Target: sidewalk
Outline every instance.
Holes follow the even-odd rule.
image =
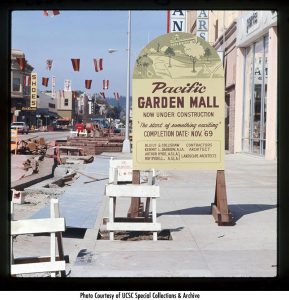
[[[70,277],[271,277],[276,276],[277,252],[277,165],[276,161],[267,161],[263,158],[244,154],[225,155],[225,169],[228,204],[236,222],[235,226],[218,226],[210,212],[210,206],[214,199],[216,171],[161,171],[161,176],[156,182],[160,187],[161,198],[157,200],[158,221],[164,229],[169,229],[173,240],[145,241],[114,241],[96,240],[99,228],[88,229],[75,263],[72,267]],[[117,202],[117,216],[126,215],[130,201]],[[120,153],[110,153],[106,155],[124,159],[127,155]],[[108,217],[107,199],[104,214],[98,218]]]

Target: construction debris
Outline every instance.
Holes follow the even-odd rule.
[[[20,154],[24,154],[41,155],[45,155],[46,152],[48,147],[48,144],[46,144],[44,139],[45,138],[41,137],[37,139],[33,138],[34,139],[30,138],[25,140],[23,138],[22,140],[18,142],[17,153]]]
[[[77,161],[81,161],[80,163],[86,164],[91,163],[93,162],[94,158],[95,157],[91,155],[83,156],[77,156],[65,155],[61,155],[61,159],[63,162],[64,160],[66,164],[77,164],[76,160]]]
[[[31,159],[27,159],[23,164],[23,170],[28,171],[31,167],[33,172],[34,173],[38,173],[39,169],[39,164],[37,160],[33,158]]]

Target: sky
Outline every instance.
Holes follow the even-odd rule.
[[[34,67],[34,72],[38,72],[38,86],[39,90],[51,89],[51,77],[56,76],[56,90],[63,90],[65,79],[71,79],[72,90],[85,90],[85,79],[92,79],[91,89],[85,91],[91,94],[102,91],[102,79],[109,79],[109,88],[105,95],[113,98],[113,92],[117,92],[121,95],[126,96],[127,68],[127,51],[128,11],[60,11],[60,15],[52,17],[43,15],[43,10],[34,11],[13,11],[12,16],[12,49],[22,50],[28,63]],[[131,11],[131,76],[136,58],[148,42],[161,35],[166,34],[166,11]],[[95,72],[93,58],[103,58],[103,71]],[[70,58],[80,58],[80,72],[74,72]],[[42,86],[41,77],[49,77],[49,83],[47,88]],[[50,71],[46,69],[46,59],[52,59],[53,63]],[[117,49],[117,52],[109,53],[107,49]]]

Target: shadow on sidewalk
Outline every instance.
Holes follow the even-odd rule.
[[[239,220],[242,216],[267,210],[276,208],[277,206],[278,205],[256,204],[231,204],[233,205],[229,205],[229,209],[232,214],[233,217],[235,222]],[[201,207],[194,207],[171,211],[166,212],[157,214],[159,216],[157,217],[164,215],[211,215],[211,206],[205,206]]]

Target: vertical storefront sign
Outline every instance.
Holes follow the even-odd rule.
[[[54,76],[52,76],[52,90],[51,97],[55,99],[56,97],[56,89],[55,91],[56,83],[56,77]]]
[[[163,169],[224,169],[224,73],[221,61],[215,49],[211,47],[209,43],[189,33],[170,33],[159,37],[149,43],[141,52],[136,61],[133,77],[132,125],[133,129],[133,168],[139,170],[152,168]]]
[[[197,11],[196,28],[196,34],[197,36],[202,38],[206,41],[208,41],[208,37],[209,19],[209,11],[207,10],[199,10]]]
[[[30,107],[35,108],[37,107],[37,73],[31,73],[31,90],[30,103]]]
[[[168,14],[167,21],[167,32],[186,32],[187,30],[187,11],[185,10],[170,10],[166,13]]]
[[[71,80],[67,79],[64,81],[64,91],[68,91],[66,92],[72,91],[71,86]]]

